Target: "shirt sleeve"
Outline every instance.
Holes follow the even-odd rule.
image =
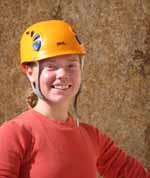
[[[131,156],[130,156],[124,152],[124,151],[117,147],[114,143],[109,137],[97,130],[98,141],[99,149],[99,156],[97,162],[97,167],[99,174],[106,178],[150,178],[150,172],[146,171],[141,163]]]
[[[21,165],[23,163],[25,152],[26,154],[26,148],[29,141],[30,136],[29,135],[25,129],[20,127],[16,122],[12,121],[9,121],[5,123],[0,127],[0,178],[19,178],[19,173]]]

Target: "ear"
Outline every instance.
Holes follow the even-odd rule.
[[[31,67],[27,65],[24,65],[22,66],[24,71],[29,79],[31,83],[35,82],[34,68]]]

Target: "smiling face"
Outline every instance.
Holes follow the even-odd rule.
[[[40,79],[39,77],[40,85],[40,89],[45,98],[51,103],[70,102],[71,100],[76,94],[79,89],[81,81],[81,77],[80,60],[78,55],[62,55],[64,56],[60,56],[47,59],[40,62]],[[33,71],[33,77],[34,75],[34,69]]]

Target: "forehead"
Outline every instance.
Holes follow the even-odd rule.
[[[73,55],[65,55],[49,58],[45,59],[41,61],[41,62],[45,64],[46,63],[67,63],[72,62],[79,61],[79,55],[75,55],[77,54]]]

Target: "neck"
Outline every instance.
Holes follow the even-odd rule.
[[[68,103],[64,104],[65,103],[61,104],[56,104],[52,103],[54,104],[50,103],[50,104],[40,99],[39,99],[36,106],[34,107],[34,111],[35,110],[40,113],[48,117],[49,118],[51,118],[57,120],[65,121],[68,117],[68,111],[69,105]]]

